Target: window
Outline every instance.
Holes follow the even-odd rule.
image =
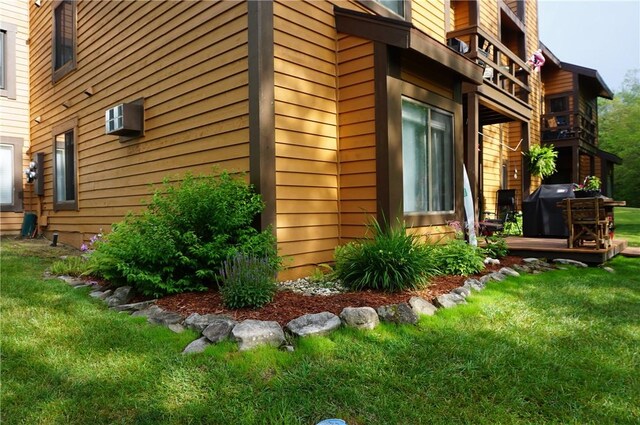
[[[404,0],[359,0],[361,4],[362,4],[378,15],[395,19],[402,18],[403,20],[410,21],[410,1]]]
[[[16,99],[16,36],[17,28],[15,25],[3,22],[0,22],[0,96],[12,99]]]
[[[453,117],[450,113],[439,110],[425,104],[402,97],[402,143],[403,175],[403,202],[405,214],[435,212],[450,212],[454,210],[454,202],[455,190],[454,183],[454,160]]]
[[[568,98],[565,96],[561,96],[563,97],[558,97],[550,99],[549,104],[550,112],[553,113],[560,112],[564,112],[568,110]]]
[[[75,2],[70,0],[63,0],[53,4],[53,19],[54,23],[53,34],[53,47],[52,51],[53,57],[53,82],[57,81],[76,67],[76,11]]]
[[[54,161],[54,210],[72,210],[77,209],[77,186],[76,182],[77,168],[77,149],[75,137],[77,132],[76,127],[76,121],[54,129],[53,151]]]
[[[379,3],[385,7],[398,15],[402,17],[404,17],[404,0],[375,0]]]
[[[22,211],[22,169],[21,171],[23,142],[22,138],[8,137],[0,137],[0,211]]]
[[[6,67],[7,69],[6,62],[6,53],[7,35],[5,30],[0,30],[0,90],[6,90]]]

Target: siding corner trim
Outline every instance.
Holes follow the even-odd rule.
[[[248,58],[249,90],[249,135],[250,157],[250,182],[261,195],[266,207],[259,218],[258,229],[263,230],[271,226],[274,233],[276,229],[275,149],[274,65],[274,27],[273,4],[272,0],[249,0],[248,5]]]

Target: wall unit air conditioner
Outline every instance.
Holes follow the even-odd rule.
[[[138,137],[143,134],[143,127],[144,117],[142,100],[128,103],[122,103],[114,106],[106,110],[105,115],[105,132],[109,135],[117,135],[128,139]]]

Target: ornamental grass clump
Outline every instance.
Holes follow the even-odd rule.
[[[272,301],[277,289],[276,278],[277,270],[268,257],[259,257],[239,254],[234,257],[225,261],[221,270],[222,282],[220,289],[223,302],[226,307],[234,309],[241,308],[259,308]]]
[[[388,226],[382,227],[375,219],[369,227],[373,234],[372,238],[350,243],[344,246],[335,248],[335,275],[345,285],[355,290],[373,289],[394,292],[422,287],[428,284],[429,278],[437,273],[434,265],[434,261],[430,247],[420,242],[416,236],[407,233],[407,229],[404,224],[394,227]]]

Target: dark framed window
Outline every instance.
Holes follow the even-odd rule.
[[[22,170],[23,142],[22,138],[0,136],[0,211],[13,211],[17,212],[22,211],[23,203],[23,187]]]
[[[380,143],[386,144],[381,150],[381,155],[387,154],[388,159],[377,162],[382,174],[378,189],[378,196],[382,201],[381,214],[392,220],[403,219],[408,225],[417,227],[442,224],[459,218],[462,195],[463,142],[462,137],[462,104],[395,77],[387,77],[386,105],[388,110],[384,118],[380,114],[380,119],[386,119],[386,137],[380,139]]]
[[[380,16],[397,19],[400,18],[409,22],[411,18],[411,4],[410,0],[359,0],[359,2]]]
[[[17,27],[13,24],[0,22],[0,97],[5,97],[11,99],[16,99],[16,37]]]
[[[444,212],[451,214],[454,210],[455,186],[454,187],[455,175],[453,126],[453,114],[415,100],[402,96],[402,148],[403,170],[403,200],[404,214]]]
[[[562,97],[557,97],[549,99],[549,112],[553,113],[562,112],[568,111],[569,107],[568,96],[560,96]]]
[[[53,81],[56,82],[76,67],[76,6],[75,1],[69,0],[60,0],[53,3],[53,44],[52,51],[53,73]]]
[[[73,120],[55,128],[53,132],[53,182],[54,210],[76,210],[78,206],[77,195],[77,121]]]

